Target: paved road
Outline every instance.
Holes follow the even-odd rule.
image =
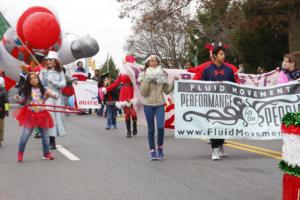
[[[41,160],[41,147],[40,140],[31,138],[25,153],[25,162],[20,164],[16,162],[17,145],[21,129],[11,117],[6,120],[5,135],[5,142],[0,151],[0,200],[120,200],[183,200],[277,200],[281,199],[281,182],[282,174],[278,168],[279,156],[275,154],[281,150],[281,141],[233,141],[272,150],[271,153],[231,143],[225,148],[231,156],[221,161],[210,161],[211,148],[205,141],[197,140],[183,140],[175,139],[171,131],[167,131],[165,150],[167,157],[165,161],[150,162],[148,158],[146,131],[145,125],[139,125],[139,135],[131,139],[126,139],[124,121],[118,121],[119,129],[110,131],[104,130],[106,120],[93,115],[84,116],[71,116],[67,118],[68,128],[68,135],[58,139],[57,143],[81,160],[71,161],[59,151],[55,151],[56,157],[54,161],[47,161]]]

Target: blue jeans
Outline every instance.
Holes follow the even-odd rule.
[[[100,107],[97,113],[98,116],[103,116],[103,114],[105,106],[102,102],[100,105]]]
[[[164,105],[158,106],[150,106],[144,105],[144,111],[146,118],[148,130],[148,139],[150,150],[156,149],[155,148],[155,136],[154,138],[155,131],[155,127],[154,118],[156,118],[157,132],[158,132],[157,137],[157,143],[158,147],[163,146],[164,142],[164,128],[165,116]]]
[[[24,127],[22,133],[22,135],[20,139],[19,146],[19,152],[24,152],[25,150],[26,145],[33,131],[33,129]],[[41,134],[42,139],[43,151],[44,154],[49,152],[49,141],[48,128],[40,128]]]
[[[116,126],[116,114],[117,114],[116,110],[116,106],[114,105],[107,105],[107,128],[111,128],[111,126]]]

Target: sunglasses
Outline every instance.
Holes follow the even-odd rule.
[[[44,60],[48,61],[55,61],[55,59],[47,58],[47,59]]]

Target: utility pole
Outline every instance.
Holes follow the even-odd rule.
[[[106,62],[107,69],[108,74],[109,72],[109,53],[107,53],[107,64]]]

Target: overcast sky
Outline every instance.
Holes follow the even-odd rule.
[[[111,54],[118,65],[120,65],[122,60],[125,55],[123,48],[127,37],[129,36],[130,32],[131,25],[129,20],[122,20],[118,18],[120,6],[115,0],[86,0],[80,1],[76,0],[45,0],[52,4],[59,14],[60,18],[64,31],[69,32],[75,33],[80,36],[88,34],[93,37],[98,41],[100,48],[100,52],[94,57],[102,63],[106,60],[107,53]]]
[[[100,47],[100,51],[94,58],[102,65],[105,61],[108,53],[112,56],[118,66],[121,65],[126,53],[123,49],[127,38],[131,32],[131,24],[129,19],[121,19],[118,17],[120,10],[120,4],[115,0],[21,0],[0,0],[0,11],[5,11],[9,7],[13,8],[12,12],[15,13],[16,7],[21,7],[26,4],[26,6],[33,6],[37,2],[41,5],[47,5],[53,8],[58,13],[63,31],[73,33],[79,36],[89,35],[98,41]],[[194,0],[188,8],[192,14],[196,10],[191,8],[196,8],[196,0]]]
[[[120,65],[125,56],[125,52],[123,50],[126,40],[130,33],[131,24],[129,19],[119,19],[118,17],[120,6],[115,0],[25,0],[21,3],[20,0],[0,0],[0,8],[5,10],[6,4],[15,5],[22,3],[31,4],[31,2],[42,2],[42,4],[49,4],[58,13],[63,31],[77,34],[78,36],[89,35],[98,41],[100,48],[100,52],[95,57],[100,63],[104,63],[108,53],[113,57],[118,66]]]

